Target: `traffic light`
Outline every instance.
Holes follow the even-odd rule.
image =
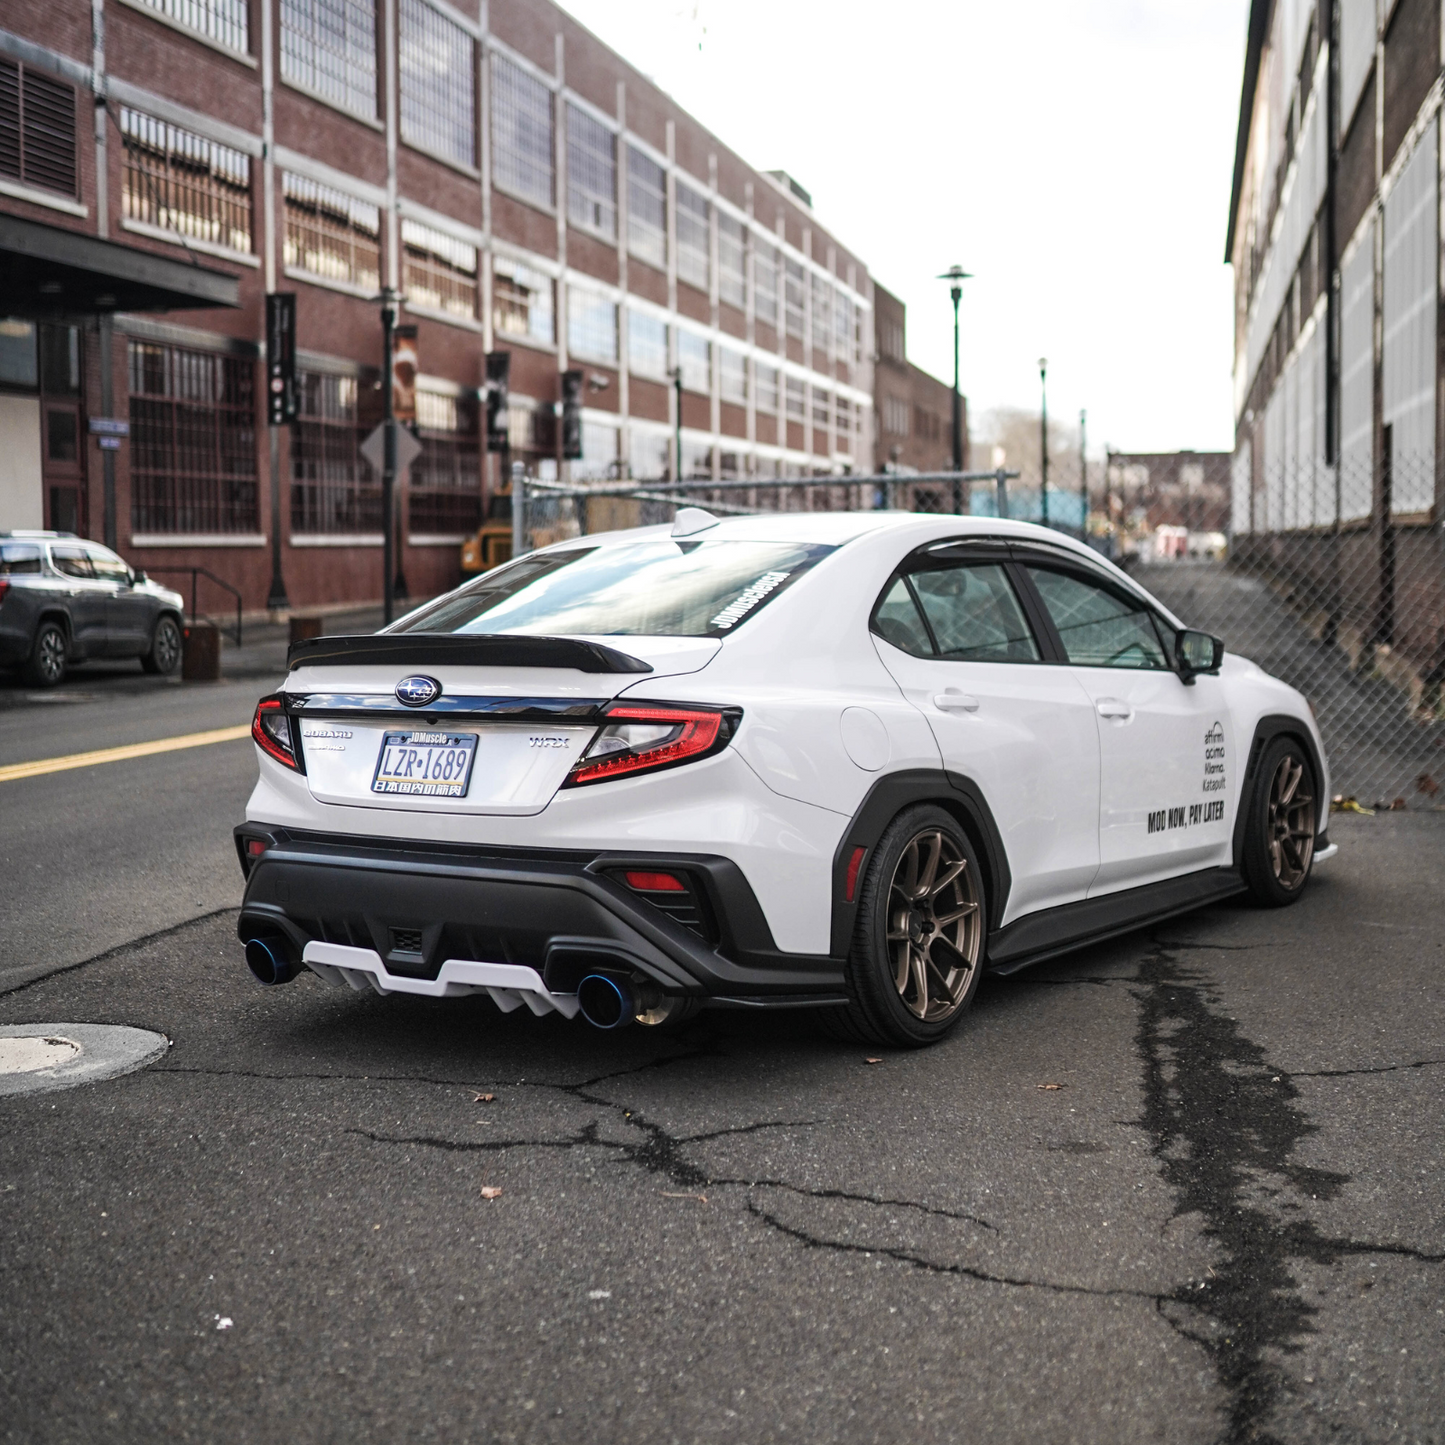
[[[503,452],[509,446],[509,398],[508,394],[510,361],[510,351],[494,351],[486,354],[486,449],[490,452]]]
[[[562,457],[567,460],[577,460],[583,457],[581,410],[584,373],[579,368],[562,372]]]
[[[272,426],[284,425],[296,421],[298,414],[295,331],[296,293],[269,293],[266,298],[267,346],[267,398],[268,424]]]

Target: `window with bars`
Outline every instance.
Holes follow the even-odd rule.
[[[758,411],[776,414],[779,407],[779,368],[761,363],[755,363],[755,406]]]
[[[778,281],[777,254],[774,248],[758,242],[754,249],[753,263],[754,273],[754,305],[756,318],[776,328],[778,317]]]
[[[379,288],[380,214],[378,207],[293,173],[283,172],[285,219],[284,257],[286,267],[375,292]]]
[[[667,262],[666,227],[666,172],[662,166],[634,147],[628,147],[628,246],[630,254],[664,270]]]
[[[8,60],[0,60],[0,175],[22,183],[72,196],[77,194],[75,94],[74,88],[30,67]]]
[[[493,183],[529,202],[548,207],[554,203],[554,144],[552,94],[547,85],[495,51],[491,57],[491,110]]]
[[[381,482],[358,450],[363,437],[359,412],[360,384],[357,377],[302,371],[297,376],[299,413],[292,437],[291,527],[293,534],[310,535],[376,534],[382,530]]]
[[[640,375],[666,380],[668,368],[668,324],[652,314],[629,309],[628,318],[628,362],[630,370]]]
[[[248,9],[247,0],[138,0],[142,4],[228,48],[244,54],[249,52]]]
[[[786,414],[789,419],[803,420],[806,414],[806,385],[800,378],[789,376],[785,378]]]
[[[124,153],[122,208],[125,217],[246,254],[252,250],[252,213],[249,156],[123,106],[119,114]]]
[[[476,319],[478,298],[478,256],[477,247],[405,218],[401,224],[405,293],[409,303],[466,319]]]
[[[742,309],[746,300],[745,273],[745,227],[740,221],[719,210],[718,217],[718,266],[719,296],[722,301]]]
[[[281,71],[283,79],[306,89],[343,108],[370,119],[377,117],[376,59],[377,35],[375,0],[280,0]]]
[[[469,167],[476,165],[474,41],[468,32],[422,0],[401,0],[398,15],[398,55],[401,135],[404,141]]]
[[[812,396],[812,421],[814,429],[826,429],[830,427],[832,410],[830,392],[814,386],[811,390]]]
[[[806,275],[802,264],[785,257],[784,270],[784,303],[786,332],[788,336],[801,340],[804,333],[804,315],[806,288]]]
[[[493,325],[497,332],[550,344],[556,340],[555,323],[554,283],[551,277],[510,258],[495,256],[493,260]]]
[[[616,365],[618,358],[618,307],[616,303],[592,291],[577,287],[568,287],[567,337],[568,351],[576,356]]]
[[[834,339],[836,355],[853,366],[859,363],[859,336],[857,307],[849,296],[840,289],[835,292],[834,327]]]
[[[747,370],[745,357],[740,353],[725,347],[719,347],[719,378],[721,400],[744,406],[747,400]]]
[[[832,342],[833,302],[834,289],[828,279],[814,272],[811,278],[812,302],[812,346],[826,352],[831,350]]]
[[[910,411],[907,401],[894,396],[885,395],[883,399],[883,424],[885,431],[896,436],[907,437],[910,432]]]
[[[852,439],[855,411],[850,400],[840,395],[835,399],[836,430],[835,435],[835,445],[838,450],[852,452]]]
[[[128,345],[129,403],[133,532],[137,533],[206,535],[252,533],[258,529],[256,456],[258,452],[254,361],[131,340]]]
[[[616,237],[617,215],[616,156],[617,138],[611,130],[575,105],[568,104],[567,112],[568,219],[573,224],[612,240]]]
[[[709,341],[693,333],[679,328],[678,335],[678,359],[682,374],[682,383],[686,389],[707,395],[711,394],[712,372],[712,347]]]
[[[410,466],[408,493],[408,519],[410,533],[458,537],[475,531],[481,522],[481,459],[477,405],[474,398],[449,396],[417,391],[417,433],[423,449]]]
[[[710,204],[704,196],[679,181],[676,186],[677,277],[705,291],[710,287]]]

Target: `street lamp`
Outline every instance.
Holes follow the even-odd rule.
[[[1081,540],[1087,541],[1087,521],[1089,510],[1086,445],[1086,411],[1082,408],[1079,415],[1080,437],[1080,484],[1081,506]]]
[[[949,280],[954,322],[954,373],[952,399],[952,470],[960,474],[963,469],[963,423],[960,384],[959,308],[962,292],[962,282],[972,277],[956,263],[937,278]],[[962,512],[961,482],[954,482],[954,513]]]
[[[674,481],[679,482],[683,480],[682,445],[683,370],[680,361],[678,366],[670,370],[668,374],[675,392],[675,462]]]
[[[1048,448],[1046,382],[1047,359],[1041,357],[1038,362],[1041,382],[1041,521],[1044,526],[1049,526],[1048,505]]]

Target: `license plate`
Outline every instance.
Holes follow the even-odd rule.
[[[388,732],[384,736],[372,787],[375,793],[449,797],[464,797],[467,792],[478,739],[476,734],[448,734],[432,732]]]

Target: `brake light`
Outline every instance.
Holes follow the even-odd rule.
[[[671,874],[659,872],[627,871],[624,876],[629,887],[642,891],[654,891],[685,892],[685,886],[678,878]]]
[[[578,786],[663,768],[698,759],[725,748],[735,727],[736,717],[719,709],[658,705],[615,705],[607,710],[605,723],[562,786]]]
[[[285,712],[282,699],[274,696],[261,699],[258,703],[251,730],[253,739],[264,752],[276,761],[295,771],[302,771],[293,744],[290,719]]]

